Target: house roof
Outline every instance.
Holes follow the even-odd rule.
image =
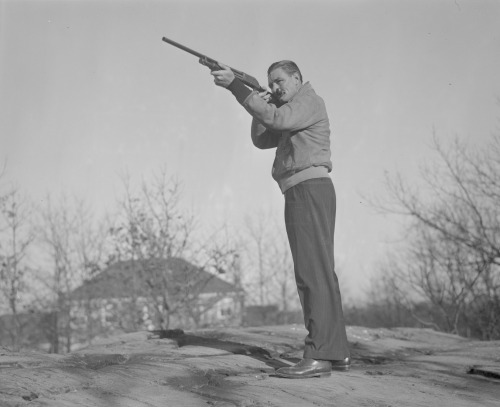
[[[117,262],[111,265],[106,269],[74,290],[71,295],[71,299],[122,298],[140,295],[145,296],[154,291],[161,292],[166,289],[171,295],[208,294],[220,294],[241,291],[236,286],[221,279],[215,275],[180,258],[133,260]]]

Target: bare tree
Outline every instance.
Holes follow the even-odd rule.
[[[252,284],[256,288],[250,291],[257,294],[256,298],[258,298],[257,305],[269,305],[271,288],[269,282],[269,269],[268,265],[269,249],[267,246],[269,237],[269,217],[263,213],[259,213],[253,217],[248,217],[245,219],[246,229],[252,245],[252,252],[254,254],[252,263],[256,272],[255,278]]]
[[[187,258],[197,262],[200,270],[210,271],[212,276],[220,272],[234,251],[230,248],[217,245],[217,240],[212,237],[208,243],[200,243],[196,234],[198,225],[194,216],[182,210],[181,202],[182,194],[181,184],[177,178],[169,177],[163,170],[149,182],[142,181],[138,190],[133,189],[129,177],[124,178],[125,193],[120,203],[120,211],[115,226],[111,229],[114,246],[114,261],[132,261],[136,272],[133,292],[129,302],[131,310],[137,309],[138,302],[145,289],[150,304],[155,308],[155,327],[163,329],[168,329],[172,315],[190,314],[195,324],[198,317],[217,302],[217,298],[210,304],[199,304],[200,285],[207,284],[207,273],[192,273],[189,280],[176,281],[173,271],[159,265],[162,261],[179,258]],[[140,321],[132,322],[134,330],[139,327]]]
[[[17,188],[12,188],[0,196],[0,292],[7,301],[9,310],[12,315],[13,327],[10,333],[13,350],[18,352],[22,345],[22,324],[19,312],[20,296],[26,287],[26,276],[28,270],[26,260],[28,249],[34,238],[33,232],[29,223],[30,210],[28,205],[26,199],[21,196]]]
[[[294,267],[288,242],[286,235],[281,229],[275,228],[275,237],[269,243],[269,255],[268,266],[271,272],[271,281],[275,288],[276,295],[274,296],[279,304],[284,316],[283,323],[288,323],[288,312],[299,309],[299,303],[294,274]]]
[[[279,304],[281,310],[285,313],[298,307],[298,297],[296,289],[291,254],[284,228],[279,226],[275,215],[271,213],[265,213],[261,211],[252,216],[245,219],[247,238],[247,258],[248,265],[253,271],[253,277],[246,283],[253,299],[253,303],[261,306],[273,304]]]
[[[422,167],[423,188],[411,188],[400,175],[386,178],[389,201],[375,203],[376,207],[387,213],[407,215],[411,221],[405,257],[399,262],[397,275],[410,287],[433,305],[435,311],[431,316],[433,320],[426,322],[449,332],[462,333],[470,329],[470,323],[478,317],[471,315],[472,304],[479,309],[488,308],[499,309],[500,281],[500,189],[500,137],[492,137],[487,146],[474,149],[457,140],[448,147],[444,147],[435,137],[433,145],[439,159],[433,165]],[[496,314],[482,314],[481,324],[475,323],[475,327],[485,339],[500,335],[499,319]]]
[[[235,312],[225,317],[224,324],[229,325],[240,325],[245,307],[245,293],[243,283],[243,271],[241,261],[241,254],[244,250],[244,243],[237,233],[225,224],[220,227],[211,226],[208,237],[200,238],[191,254],[198,264],[200,264],[202,269],[210,271],[211,275],[216,275],[225,281],[233,285],[234,291],[229,295],[233,297],[234,310]],[[186,309],[198,326],[197,322],[203,314],[208,312],[217,302],[228,295],[227,293],[221,293],[218,295],[214,295],[208,303],[195,298],[190,304],[186,304]],[[210,280],[205,280],[204,284],[208,284]]]
[[[40,242],[48,261],[48,270],[39,270],[39,281],[45,288],[37,300],[39,305],[52,310],[51,317],[51,324],[47,329],[51,347],[50,351],[56,353],[61,352],[60,339],[65,339],[64,350],[70,353],[72,345],[75,324],[72,312],[72,291],[86,280],[94,275],[102,266],[105,256],[105,242],[106,232],[103,227],[105,224],[97,224],[94,219],[94,215],[85,202],[77,198],[69,199],[64,194],[56,204],[51,197],[47,197],[45,206],[40,210],[40,219],[38,227],[38,234]],[[92,336],[91,326],[87,326],[86,337],[90,340]]]
[[[131,309],[137,309],[137,301],[141,293],[143,281],[145,282],[147,290],[155,308],[159,328],[168,328],[171,311],[175,312],[170,296],[169,284],[171,282],[163,269],[156,267],[148,267],[149,259],[168,259],[174,257],[181,257],[186,250],[194,227],[194,218],[184,215],[180,210],[179,205],[181,194],[181,187],[179,181],[172,178],[168,179],[164,171],[149,184],[144,181],[140,185],[139,193],[134,193],[131,186],[130,176],[123,179],[125,190],[124,196],[120,203],[121,209],[117,224],[111,231],[115,242],[114,251],[117,260],[129,260],[133,261],[138,273],[133,296],[130,300]],[[134,321],[134,329],[139,328]]]
[[[80,201],[75,214],[75,218],[76,234],[72,243],[74,247],[76,266],[80,272],[78,278],[78,284],[91,280],[94,277],[106,267],[111,248],[109,246],[109,233],[111,222],[107,215],[97,219],[94,213]],[[71,295],[69,299],[70,305],[70,327],[74,326],[72,334],[79,337],[79,341],[85,341],[90,344],[94,337],[99,334],[99,331],[94,329],[93,323],[94,321],[93,315],[95,310],[93,309],[91,296],[82,299],[83,303],[78,304]],[[81,309],[85,310],[85,315],[74,315],[72,310],[80,311]]]
[[[442,237],[453,241],[472,250],[492,264],[500,265],[500,208],[498,204],[500,197],[500,136],[491,138],[491,142],[481,150],[474,150],[458,140],[448,149],[444,148],[435,137],[434,147],[438,155],[439,162],[432,166],[424,167],[421,174],[426,186],[430,192],[431,200],[427,202],[405,183],[400,176],[387,179],[388,190],[395,205],[382,207],[391,212],[409,215],[416,221],[440,233]]]

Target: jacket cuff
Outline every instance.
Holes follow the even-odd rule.
[[[227,89],[231,91],[241,105],[242,104],[248,96],[253,92],[248,88],[237,78],[235,78],[227,88]]]

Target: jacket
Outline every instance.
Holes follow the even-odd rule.
[[[267,103],[255,91],[248,95],[242,103],[243,107],[253,116],[251,131],[252,140],[255,146],[261,149],[276,148],[276,154],[272,169],[272,175],[279,185],[283,193],[289,188],[301,182],[312,178],[327,177],[332,168],[330,144],[330,132],[329,121],[324,100],[316,94],[309,81],[301,86],[292,99],[280,107]]]

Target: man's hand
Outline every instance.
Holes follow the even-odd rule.
[[[235,78],[235,76],[231,69],[227,66],[223,64],[219,63],[219,65],[224,69],[216,71],[212,71],[211,73],[214,77],[214,82],[217,86],[221,86],[222,87],[227,88]]]
[[[272,100],[272,94],[267,91],[263,91],[265,92],[259,92],[258,95],[268,103],[270,103]]]

